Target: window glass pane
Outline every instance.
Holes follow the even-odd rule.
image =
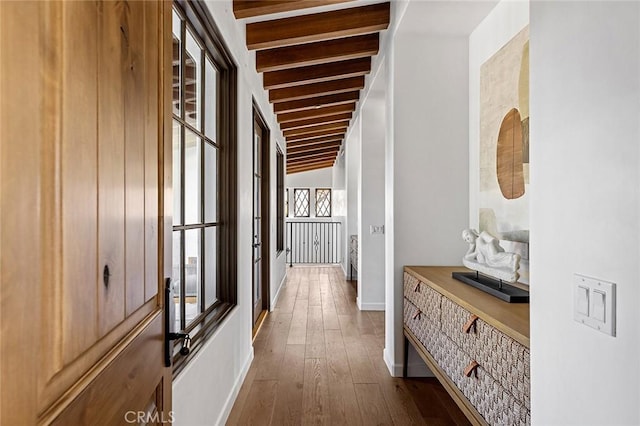
[[[259,174],[261,170],[261,138],[258,134],[254,134],[254,173]]]
[[[173,74],[172,82],[173,102],[173,113],[179,116],[180,114],[180,110],[181,90],[180,92],[181,74],[180,60],[181,46],[180,40],[181,34],[181,25],[182,21],[174,9],[172,18],[173,40],[172,66]]]
[[[181,209],[181,187],[182,189],[181,180],[181,126],[175,119],[173,122],[173,134],[172,138],[173,142],[173,157],[172,161],[173,165],[172,173],[173,189],[173,224],[176,225],[182,224]]]
[[[218,168],[217,161],[218,153],[216,148],[208,143],[204,142],[205,150],[205,167],[204,171],[205,187],[205,223],[217,222],[217,205],[218,193],[217,178]]]
[[[254,177],[254,216],[256,217],[260,217],[261,213],[261,178],[257,177]]]
[[[260,237],[259,233],[261,229],[260,227],[261,223],[260,219],[256,218],[255,220],[254,218],[254,226],[253,230],[254,234],[253,239],[253,260],[257,260],[261,258],[261,246],[256,244],[260,244]]]
[[[310,204],[309,195],[309,189],[294,189],[294,216],[299,217],[309,217],[309,208]]]
[[[192,35],[190,30],[187,28],[186,37],[185,78],[185,120],[197,129],[201,131],[201,119],[200,115],[201,95],[201,83],[202,79],[201,72],[201,63],[202,51]]]
[[[175,307],[175,314],[174,327],[173,331],[177,331],[181,330],[180,317],[180,271],[181,266],[180,262],[181,256],[181,231],[173,231],[172,256],[172,281],[173,299]]]
[[[207,227],[205,230],[205,307],[211,306],[217,299],[217,253],[218,255],[217,246],[218,246],[217,239],[217,227]]]
[[[201,246],[201,229],[193,229],[185,231],[185,303],[186,326],[200,313],[201,287],[201,264],[200,260]]]
[[[205,65],[205,135],[217,142],[217,136],[216,132],[217,128],[217,97],[218,75],[217,71],[210,60],[207,58]]]
[[[316,189],[316,217],[331,217],[331,189]]]
[[[262,263],[263,262],[259,261],[254,263],[254,282],[257,282],[261,276],[261,265]],[[260,299],[261,294],[260,296],[261,286],[259,285],[254,285],[254,296],[254,301]]]
[[[201,139],[192,132],[187,129],[185,135],[185,159],[184,182],[184,198],[185,224],[201,223]]]

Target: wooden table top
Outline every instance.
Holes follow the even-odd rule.
[[[452,272],[470,272],[470,270],[462,266],[447,267],[433,266],[405,266],[403,270],[424,282],[440,293],[479,317],[505,334],[529,348],[530,346],[529,303],[507,303],[478,289],[452,278]]]

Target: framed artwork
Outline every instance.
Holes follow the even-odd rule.
[[[479,215],[479,230],[488,232],[497,237],[505,250],[521,254],[520,275],[520,282],[528,284],[529,234],[529,26],[523,29],[480,67],[480,145],[479,168],[480,172]]]

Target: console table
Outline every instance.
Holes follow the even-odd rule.
[[[452,272],[468,271],[463,267],[404,266],[404,307],[405,373],[406,377],[406,355],[409,343],[413,345],[424,361],[472,423],[478,425],[530,425],[530,366],[529,333],[529,304],[509,304],[452,278]]]

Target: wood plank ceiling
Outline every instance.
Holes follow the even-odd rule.
[[[252,18],[246,25],[247,48],[256,51],[256,69],[263,74],[263,84],[268,93],[286,142],[287,158],[287,174],[332,167],[342,144],[367,74],[371,71],[372,57],[379,52],[379,32],[388,28],[390,17],[390,2],[311,13],[305,9],[342,3],[350,0],[233,0],[233,10],[237,19]],[[268,15],[284,12],[294,16],[270,20]]]

